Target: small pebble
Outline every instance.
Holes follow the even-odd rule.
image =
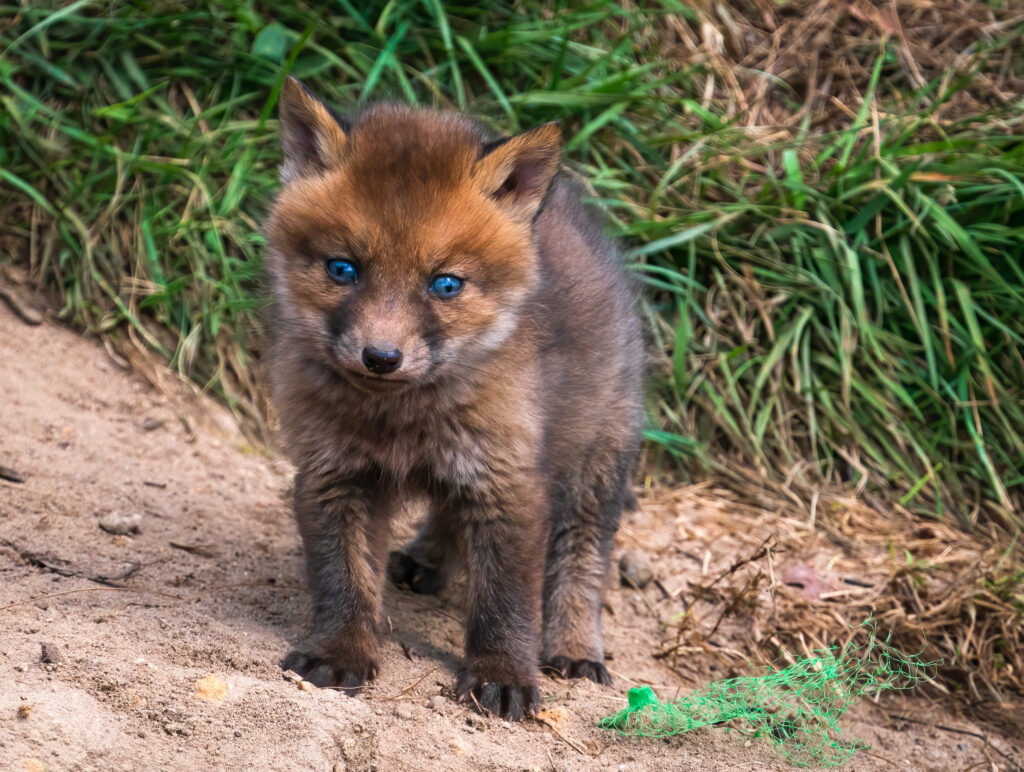
[[[112,512],[99,518],[99,524],[100,528],[109,533],[117,535],[125,535],[139,532],[142,520],[141,515],[137,513],[127,515],[116,512]]]
[[[447,701],[442,695],[435,695],[428,700],[427,706],[437,712],[443,712]]]
[[[20,473],[12,468],[0,465],[0,478],[16,483],[24,483],[26,478]]]
[[[172,735],[191,736],[192,730],[185,724],[177,722],[168,722],[163,725],[163,728],[166,733]]]
[[[56,644],[45,642],[41,644],[41,662],[49,664],[60,664],[65,660],[62,652]]]
[[[358,757],[358,742],[353,738],[346,738],[342,741],[341,746],[342,756],[349,761],[355,761]]]
[[[300,680],[298,685],[300,690],[307,692],[311,692],[315,691],[317,687],[310,682],[305,680]]]
[[[626,551],[619,560],[620,579],[622,586],[641,588],[645,587],[653,578],[653,573],[647,558],[637,551]]]
[[[401,719],[408,720],[412,718],[412,711],[409,705],[402,704],[397,706],[395,710],[395,715]]]

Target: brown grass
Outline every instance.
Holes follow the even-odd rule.
[[[1019,730],[1024,726],[1024,550],[1018,542],[1001,548],[995,534],[969,533],[942,523],[925,523],[897,506],[886,517],[856,498],[825,493],[814,498],[811,512],[787,502],[773,508],[757,507],[710,485],[650,490],[643,500],[645,520],[624,529],[623,540],[644,546],[649,534],[674,521],[677,537],[671,544],[653,545],[654,554],[689,556],[690,562],[660,579],[662,600],[681,604],[663,642],[653,655],[684,669],[686,652],[712,653],[740,671],[748,658],[757,662],[789,660],[862,634],[856,627],[873,618],[881,635],[891,634],[894,647],[930,660],[943,660],[933,687],[953,696],[977,717]]]
[[[899,103],[902,92],[920,89],[939,76],[947,86],[953,79],[973,75],[972,88],[958,93],[944,111],[947,115],[980,114],[991,107],[1008,103],[1024,91],[1024,82],[1009,67],[1018,47],[1009,45],[980,56],[986,46],[993,46],[1024,19],[1024,7],[1008,3],[999,9],[973,0],[901,0],[897,2],[869,2],[865,0],[795,0],[781,4],[772,0],[742,0],[730,3],[701,0],[695,3],[695,21],[680,15],[665,16],[660,34],[662,49],[667,61],[686,66],[698,65],[707,69],[704,93],[705,107],[713,100],[726,103],[725,115],[748,127],[795,129],[802,126],[820,131],[847,126],[868,89],[872,61],[885,43],[892,41],[898,56],[883,67],[881,101]]]

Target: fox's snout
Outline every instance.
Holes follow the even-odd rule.
[[[373,374],[380,375],[395,372],[400,368],[403,358],[402,351],[391,343],[380,343],[363,348],[361,359],[367,371]]]

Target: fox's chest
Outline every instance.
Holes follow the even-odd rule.
[[[424,476],[459,487],[471,485],[488,469],[490,455],[494,453],[495,439],[486,427],[470,426],[454,417],[426,410],[413,420],[404,417],[378,416],[376,421],[348,425],[343,429],[340,447],[347,465],[355,466],[361,471],[376,469],[391,479],[402,481],[414,476]]]

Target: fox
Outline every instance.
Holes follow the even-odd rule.
[[[309,632],[279,663],[314,684],[355,693],[378,675],[384,634],[382,600],[385,581],[421,593],[437,594],[462,570],[466,588],[465,659],[454,680],[454,699],[511,721],[537,715],[540,673],[610,684],[602,640],[603,591],[620,517],[636,501],[631,484],[641,446],[645,357],[636,283],[587,198],[585,182],[562,165],[562,133],[555,122],[505,137],[460,113],[381,102],[342,114],[291,77],[283,85],[279,103],[280,183],[265,224],[265,264],[270,297],[267,374],[284,450],[295,466],[294,509],[305,558],[312,619]],[[430,502],[418,534],[403,548],[389,552],[392,525],[410,501]]]

